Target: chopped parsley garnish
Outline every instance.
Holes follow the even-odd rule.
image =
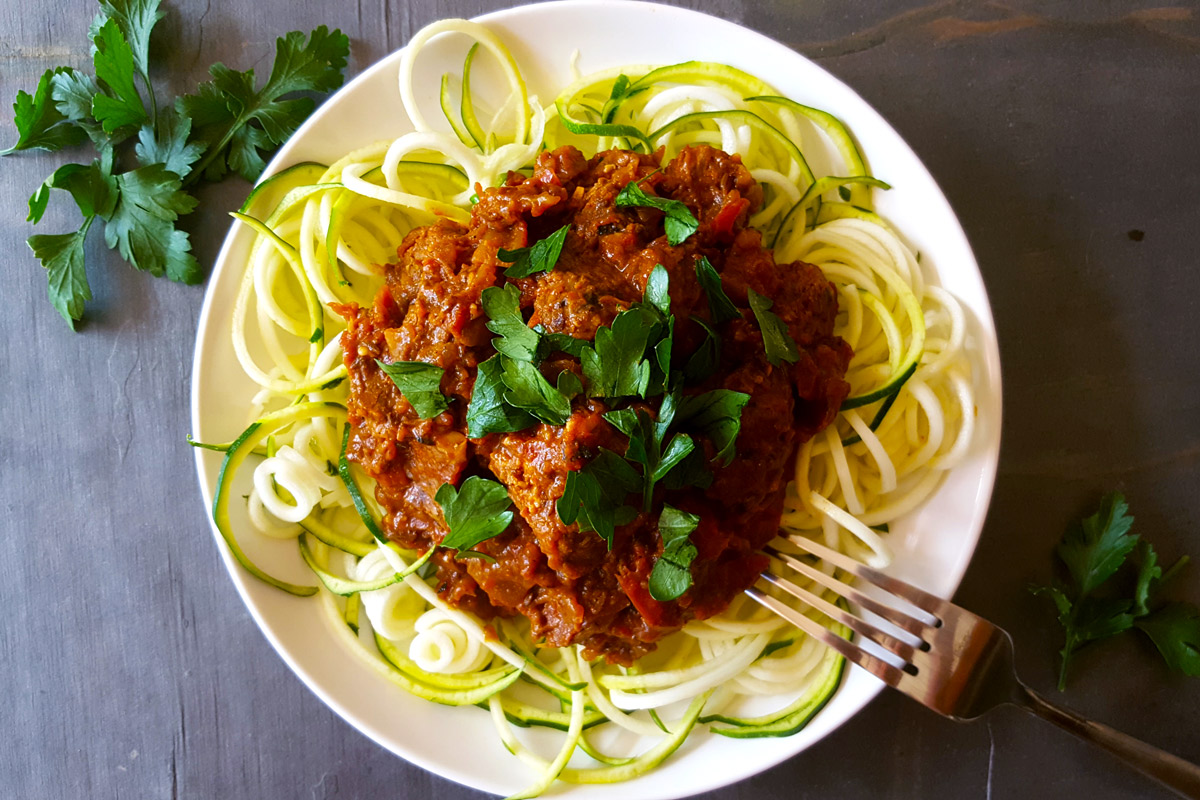
[[[694,316],[690,319],[705,331],[705,338],[689,358],[684,368],[684,378],[687,383],[701,383],[715,373],[720,363],[722,341],[720,336],[712,326],[699,317]]]
[[[655,485],[661,480],[695,448],[695,442],[689,434],[679,433],[669,436],[677,405],[676,395],[668,395],[664,399],[657,418],[653,420],[646,411],[627,408],[608,412],[604,415],[606,420],[627,436],[629,440],[625,456],[627,460],[639,465],[642,471],[642,484],[643,510],[649,511],[652,505]]]
[[[664,504],[659,520],[658,529],[663,542],[663,550],[652,570],[648,583],[649,592],[654,599],[660,601],[669,601],[677,599],[693,584],[690,566],[699,552],[689,537],[699,524],[700,517]]]
[[[795,363],[799,358],[797,347],[789,333],[786,325],[777,315],[770,311],[773,301],[751,289],[747,289],[749,304],[756,317],[762,335],[765,351],[769,362],[774,366],[778,366],[782,362]]]
[[[404,361],[389,363],[376,359],[377,365],[392,381],[417,413],[421,419],[430,419],[444,412],[450,406],[450,400],[441,393],[440,384],[445,370],[435,365],[422,362]]]
[[[473,550],[479,543],[502,534],[511,524],[514,514],[510,509],[512,502],[504,486],[498,482],[473,475],[463,482],[461,489],[457,490],[449,483],[442,484],[434,498],[441,508],[449,532],[441,543],[442,547],[457,549],[460,556],[481,557]]]
[[[638,490],[641,484],[640,478],[631,465],[617,454],[602,448],[597,456],[580,470],[568,473],[564,493],[555,506],[562,523],[569,525],[577,522],[581,531],[595,531],[611,549],[616,526],[627,524],[636,517],[636,509],[624,504],[628,494]]]
[[[565,225],[549,236],[536,242],[530,246],[513,250],[500,249],[498,255],[500,260],[511,265],[506,268],[505,276],[511,279],[527,277],[535,273],[551,271],[555,266],[563,248],[570,225]]]
[[[231,169],[253,182],[264,167],[263,153],[284,142],[313,110],[314,100],[295,93],[327,92],[340,86],[350,44],[345,34],[320,26],[307,37],[296,30],[277,40],[271,77],[256,91],[253,70],[238,73],[219,63],[211,67],[212,81],[200,85],[198,94],[181,97],[160,109],[149,75],[150,36],[162,13],[159,0],[103,0],[89,31],[95,77],[64,66],[43,73],[33,96],[19,90],[14,107],[18,141],[0,155],[34,148],[55,151],[90,140],[99,155],[90,165],[70,164],[61,167],[30,196],[28,220],[36,225],[44,214],[52,189],[64,190],[75,202],[83,218],[77,232],[31,236],[27,243],[47,271],[49,300],[71,327],[82,317],[91,293],[86,273],[84,241],[95,220],[103,221],[105,242],[135,268],[184,283],[197,284],[204,275],[193,254],[187,233],[175,227],[177,219],[195,209],[197,201],[186,189],[203,177],[213,181]],[[136,135],[136,169],[117,170],[116,166],[133,160],[119,158],[115,148]]]
[[[596,397],[645,397],[652,386],[652,375],[657,368],[659,380],[653,382],[661,387],[669,373],[673,319],[669,314],[668,274],[663,266],[657,265],[649,276],[643,301],[618,314],[610,327],[601,328],[597,331],[593,345],[582,349],[581,360],[590,395]],[[653,364],[647,358],[647,351],[653,354]]]
[[[520,311],[520,291],[515,285],[507,284],[503,288],[489,287],[482,292],[482,306],[489,319],[486,327],[498,336],[492,340],[493,347],[500,353],[510,358],[522,361],[532,361],[537,355],[540,337],[538,333],[527,325]]]
[[[615,202],[616,207],[647,207],[661,211],[665,214],[664,227],[669,245],[678,246],[696,232],[699,226],[698,221],[686,205],[679,201],[647,194],[639,185],[638,180],[627,184],[616,197]]]
[[[695,262],[695,269],[698,280],[707,297],[712,318],[715,324],[721,324],[727,321],[741,317],[741,313],[724,290],[721,277],[705,256],[699,256]]]
[[[488,328],[497,335],[491,342],[499,354],[480,365],[467,417],[468,436],[478,438],[489,433],[522,430],[539,420],[548,424],[563,425],[571,415],[570,398],[582,390],[577,377],[559,378],[561,390],[547,380],[537,366],[549,352],[571,346],[576,340],[566,336],[553,340],[554,344],[545,344],[543,333],[528,326],[520,310],[520,291],[511,283],[502,288],[490,287],[482,292],[482,305],[489,319]]]
[[[680,422],[703,432],[712,442],[716,450],[715,459],[727,466],[735,456],[735,444],[740,430],[742,410],[751,398],[749,394],[726,389],[720,389],[683,398],[678,414]]]
[[[1141,630],[1151,639],[1169,666],[1192,676],[1200,676],[1200,609],[1190,603],[1176,602],[1152,609],[1155,592],[1189,560],[1185,555],[1164,573],[1157,563],[1157,555],[1151,545],[1130,532],[1134,520],[1122,495],[1114,492],[1104,498],[1097,513],[1068,528],[1055,551],[1066,572],[1067,580],[1051,586],[1033,587],[1034,593],[1048,595],[1054,602],[1066,639],[1060,653],[1059,690],[1064,688],[1071,658],[1083,645],[1134,628]],[[1133,563],[1132,598],[1126,592],[1111,590],[1102,594],[1097,592],[1117,574],[1135,549],[1139,552]]]
[[[466,413],[467,437],[480,438],[490,433],[516,432],[536,424],[536,419],[526,411],[514,407],[504,400],[505,386],[502,379],[503,368],[500,355],[495,355],[478,365],[472,396]]]
[[[544,423],[554,425],[565,425],[571,413],[570,400],[549,382],[532,362],[514,359],[501,355],[502,380],[506,387],[503,397],[504,401],[515,408],[524,410]]]

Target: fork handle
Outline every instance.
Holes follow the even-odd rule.
[[[1021,694],[1015,698],[1017,705],[1034,714],[1113,754],[1144,774],[1160,782],[1185,797],[1200,800],[1200,767],[1105,725],[1087,719],[1069,710],[1055,705],[1021,684]]]

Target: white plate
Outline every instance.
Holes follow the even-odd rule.
[[[894,130],[852,90],[814,64],[774,41],[725,21],[683,9],[642,3],[589,1],[521,6],[478,18],[508,43],[533,93],[548,103],[568,80],[568,67],[576,50],[582,72],[626,64],[666,64],[694,59],[723,61],[769,81],[784,95],[839,115],[859,140],[875,175],[896,187],[879,198],[879,211],[896,225],[968,311],[975,363],[979,425],[971,454],[921,510],[891,529],[897,559],[891,571],[947,598],[958,586],[980,534],[998,462],[1001,400],[998,350],[990,309],[978,268],[961,227],[931,176]],[[503,748],[486,713],[474,708],[446,708],[411,697],[368,670],[335,639],[313,598],[296,598],[262,584],[241,570],[221,543],[221,551],[232,580],[264,634],[296,674],[341,717],[390,751],[439,775],[482,790],[506,794],[526,786],[532,774]],[[820,740],[862,708],[882,687],[871,676],[852,668],[836,696],[803,732],[789,738],[740,741],[697,732],[665,765],[628,785],[570,787],[571,798],[637,797],[643,800],[668,800],[723,786],[767,769]],[[234,297],[251,237],[244,228],[234,227],[226,239],[209,284],[199,324],[193,372],[192,425],[200,441],[230,440],[244,427],[252,387],[237,364],[228,335]],[[266,172],[304,160],[330,162],[354,148],[409,131],[397,93],[398,51],[367,70],[322,106],[277,155]],[[435,42],[417,65],[422,107],[435,109],[439,75],[461,70],[461,42]],[[262,537],[244,536],[247,552],[281,577],[312,583],[292,543],[261,542]],[[204,502],[210,507],[221,456],[197,449],[196,460]]]

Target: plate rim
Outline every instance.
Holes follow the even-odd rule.
[[[667,17],[697,18],[727,26],[771,49],[779,49],[821,71],[828,82],[857,100],[874,119],[872,123],[891,133],[911,157],[913,163],[944,203],[955,228],[950,235],[961,237],[970,261],[956,266],[969,269],[977,279],[984,308],[968,310],[985,335],[979,347],[983,363],[973,366],[986,372],[989,410],[988,423],[994,430],[991,446],[985,451],[975,504],[980,507],[963,539],[970,542],[948,573],[951,587],[946,599],[956,593],[979,544],[992,499],[998,472],[1003,405],[998,339],[990,297],[971,244],[945,193],[911,146],[879,112],[850,86],[815,62],[771,37],[732,21],[689,8],[635,0],[556,0],[507,7],[470,18],[483,24],[499,19],[507,21],[531,14],[554,13],[563,8],[602,8],[606,11],[661,14]],[[432,774],[478,790],[497,791],[466,770],[436,768],[410,749],[376,735],[349,709],[292,656],[249,593],[248,582],[254,579],[237,564],[212,520],[211,509],[213,494],[206,477],[206,451],[197,448],[193,455],[206,516],[224,567],[260,632],[296,677],[342,720],[387,751]],[[201,376],[209,325],[213,322],[216,287],[226,271],[240,231],[233,222],[212,265],[199,315],[191,368],[190,428],[199,434],[201,427]],[[351,93],[383,71],[394,70],[408,43],[378,59],[323,101],[271,159],[257,182],[264,180],[290,165],[293,150],[327,114],[338,97]],[[751,760],[753,765],[700,787],[641,795],[647,800],[672,800],[698,792],[716,790],[778,766],[829,735],[863,710],[885,687],[880,682],[864,691],[857,705],[816,740],[791,749],[774,758]],[[630,784],[616,784],[606,787],[618,791]]]

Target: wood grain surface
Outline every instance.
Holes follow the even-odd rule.
[[[1067,693],[1052,691],[1059,632],[1049,609],[1026,586],[1049,579],[1052,547],[1066,525],[1112,488],[1126,492],[1140,530],[1168,561],[1185,552],[1200,556],[1200,152],[1200,6],[1132,2],[917,2],[913,0],[694,0],[684,3],[780,39],[849,83],[890,120],[926,163],[952,202],[975,248],[993,302],[1002,351],[1006,413],[999,478],[986,530],[957,600],[1012,631],[1025,680],[1082,712],[1194,761],[1200,760],[1200,682],[1169,674],[1144,641],[1129,636],[1082,652]],[[0,796],[15,798],[482,798],[391,756],[334,715],[292,675],[258,631],[220,565],[186,443],[191,355],[203,290],[133,272],[92,235],[87,248],[94,298],[78,333],[70,332],[46,300],[46,275],[26,248],[25,198],[65,156],[32,153],[0,160],[0,230],[4,307],[0,331],[0,610]],[[945,722],[898,695],[888,694],[805,754],[709,798],[1152,798],[1166,795],[1085,745],[1013,710],[967,726]],[[352,39],[351,75],[400,46],[423,24],[442,16],[472,16],[505,3],[419,0],[169,0],[151,49],[159,91],[171,95],[191,90],[218,59],[240,69],[268,66],[275,35],[320,24],[341,27]],[[0,5],[0,97],[5,103],[55,64],[91,69],[86,32],[96,4],[88,0],[10,0]],[[207,270],[247,185],[233,180],[201,191],[201,209],[183,222]],[[76,212],[55,201],[38,231],[73,230]],[[1200,600],[1200,576],[1194,568],[1176,592]],[[5,113],[0,143],[16,138]]]

